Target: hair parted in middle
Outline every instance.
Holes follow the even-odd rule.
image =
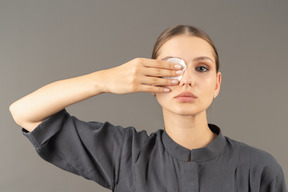
[[[216,63],[216,72],[220,71],[219,70],[219,58],[218,53],[216,47],[210,37],[202,30],[193,26],[189,25],[175,25],[177,26],[173,26],[163,31],[157,39],[157,40],[154,46],[152,54],[152,59],[156,59],[158,57],[160,48],[170,39],[174,37],[179,35],[183,35],[194,36],[202,39],[209,43],[210,45],[213,49],[214,53],[213,53]]]

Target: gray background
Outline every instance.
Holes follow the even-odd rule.
[[[209,121],[220,126],[225,135],[271,153],[283,167],[287,184],[288,172],[287,136],[288,80],[288,50],[288,21],[288,0],[274,0],[226,1],[222,0],[186,1],[157,1],[153,0],[131,1],[54,0],[50,1],[38,0],[0,0],[0,55],[1,69],[0,73],[1,99],[0,115],[2,126],[0,137],[0,190],[4,192],[34,192],[67,191],[71,192],[82,191],[107,191],[93,182],[63,171],[40,159],[31,144],[21,133],[20,128],[13,121],[8,110],[9,104],[46,84],[58,80],[81,75],[119,65],[137,57],[150,57],[155,40],[164,29],[174,24],[190,24],[202,28],[212,37],[219,51],[223,81],[220,94],[208,111]],[[138,93],[125,95],[104,94],[71,106],[67,110],[72,114],[83,120],[109,121],[117,125],[128,126],[133,125],[139,130],[146,129],[148,133],[164,128],[161,109],[155,98],[148,93]]]

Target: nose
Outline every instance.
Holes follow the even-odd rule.
[[[192,77],[192,73],[189,73],[189,70],[188,72],[186,67],[186,70],[184,72],[179,84],[181,86],[188,86],[186,87],[190,86],[190,87],[194,86],[194,78]]]

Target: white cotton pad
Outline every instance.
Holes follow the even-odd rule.
[[[184,60],[177,58],[170,58],[165,61],[172,63],[179,64],[183,67],[181,69],[183,72],[183,74],[179,76],[171,77],[165,77],[163,78],[174,79],[178,79],[180,81],[183,75],[186,68],[186,65]]]

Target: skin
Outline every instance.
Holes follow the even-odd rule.
[[[178,85],[174,86],[168,86],[171,91],[168,93],[155,93],[157,99],[162,108],[166,133],[175,141],[175,142],[188,149],[193,149],[207,146],[216,136],[208,127],[206,111],[213,101],[213,98],[217,96],[220,90],[221,80],[221,73],[216,71],[216,65],[212,47],[204,40],[197,37],[185,35],[179,35],[167,41],[159,50],[158,61],[168,57],[175,57],[183,59],[186,64],[186,69]],[[183,102],[176,99],[175,96],[187,91],[192,93],[197,97],[194,101],[188,102]],[[208,59],[200,59],[203,57]]]
[[[9,108],[12,116],[17,124],[31,132],[43,121],[48,117],[69,106],[95,96],[106,93],[121,94],[125,94],[139,92],[170,92],[170,90],[167,86],[175,85],[171,79],[165,79],[160,77],[166,77],[176,76],[180,75],[176,73],[179,69],[176,64],[165,62],[167,61],[142,58],[136,58],[119,66],[68,79],[61,80],[53,82],[44,86],[11,104]]]
[[[214,95],[218,95],[220,89],[221,79],[221,74],[216,72],[215,62],[211,46],[204,40],[191,36],[183,35],[174,37],[168,41],[160,48],[158,59],[136,58],[116,67],[104,70],[98,71],[85,75],[53,82],[40,88],[10,105],[9,109],[16,123],[30,132],[34,130],[44,119],[69,106],[87,99],[104,93],[125,94],[139,92],[148,92],[156,94],[159,104],[162,106],[165,126],[166,131],[175,142],[189,149],[197,148],[205,146],[211,142],[215,136],[210,130],[207,125],[206,110],[212,102]],[[179,71],[176,64],[166,62],[163,58],[168,57],[178,57],[185,60],[187,67],[180,82],[175,81],[171,79],[161,78],[163,77],[180,76],[175,72]],[[195,101],[188,103],[179,102],[173,97],[185,91],[190,91],[198,97]],[[200,72],[198,67],[205,67],[210,69],[206,72]],[[204,56],[209,58],[213,61],[198,59]],[[198,58],[197,62],[194,58]]]

